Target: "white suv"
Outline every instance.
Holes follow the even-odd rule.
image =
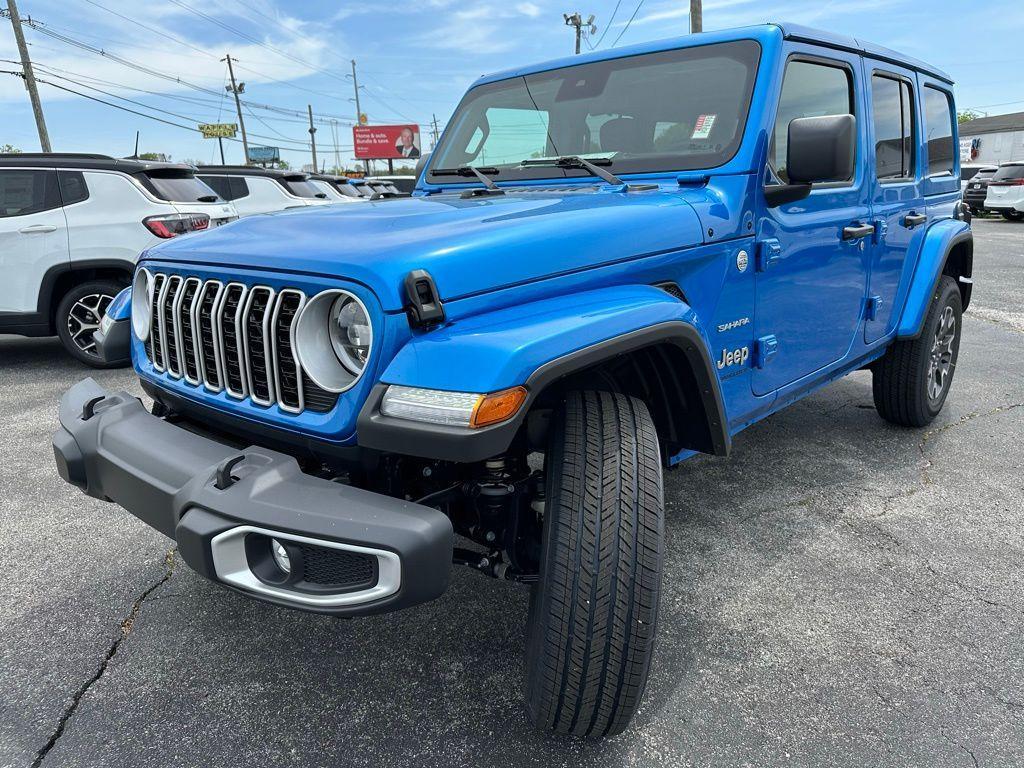
[[[1012,162],[1001,165],[994,175],[989,179],[984,208],[1000,213],[1007,219],[1011,221],[1024,221],[1024,162]]]
[[[69,352],[81,362],[103,368],[92,338],[110,301],[131,279],[137,258],[143,250],[167,238],[216,226],[237,218],[236,210],[195,177],[193,166],[80,154],[0,154],[0,333],[30,336],[58,335]]]
[[[327,194],[329,200],[334,203],[344,203],[365,202],[368,198],[360,194],[347,177],[327,174],[315,174],[310,177],[310,181]]]
[[[201,166],[196,171],[197,176],[214,190],[224,199],[233,203],[240,217],[314,205],[328,204],[332,202],[324,191],[310,181],[309,175],[305,173],[248,166]]]

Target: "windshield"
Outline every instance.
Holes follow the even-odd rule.
[[[741,142],[761,48],[755,41],[737,41],[589,63],[486,84],[470,90],[449,123],[455,129],[448,131],[432,158],[430,182],[452,181],[450,176],[434,174],[436,170],[468,166],[497,168],[496,180],[561,177],[568,171],[546,166],[518,167],[525,160],[571,155],[611,159],[613,173],[676,171],[709,168],[724,164],[735,154]]]
[[[159,175],[150,173],[146,175],[152,189],[160,199],[171,202],[219,202],[223,200],[213,189],[200,179],[192,175],[184,176]]]

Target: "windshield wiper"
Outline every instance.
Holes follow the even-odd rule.
[[[497,175],[501,172],[498,168],[485,166],[479,168],[467,165],[456,168],[448,169],[437,169],[432,171],[432,174],[437,176],[448,175],[454,175],[464,177],[470,177],[474,176],[485,186],[486,190],[485,194],[505,194],[504,190],[497,186],[494,181],[489,178],[484,174]],[[475,189],[474,193],[480,193],[481,191]]]
[[[625,182],[610,172],[599,167],[599,165],[612,165],[612,160],[608,158],[595,158],[591,161],[575,155],[567,155],[550,158],[528,159],[520,163],[520,167],[533,166],[544,166],[570,169],[571,168],[584,169],[599,177],[607,183],[623,187],[627,186]]]

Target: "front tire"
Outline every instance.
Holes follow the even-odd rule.
[[[76,360],[94,368],[109,368],[118,365],[105,363],[99,357],[92,336],[110,303],[123,286],[118,282],[111,280],[93,280],[74,287],[64,295],[57,307],[55,321],[58,335],[64,347]]]
[[[1001,211],[1002,215],[1006,220],[1016,222],[1024,221],[1024,212],[1014,211]]]
[[[653,649],[663,562],[663,498],[662,471],[657,433],[645,403],[635,398],[608,392],[570,392],[553,426],[546,461],[547,487],[540,578],[531,593],[526,656],[526,697],[530,719],[538,728],[565,734],[600,737],[621,733],[637,710],[645,687]]]
[[[957,285],[952,277],[942,275],[937,286],[920,335],[915,339],[894,342],[873,368],[873,395],[876,408],[883,419],[897,425],[909,427],[923,427],[930,423],[942,409],[951,385],[957,361],[962,327],[962,299]]]

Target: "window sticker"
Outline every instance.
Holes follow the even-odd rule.
[[[691,139],[700,139],[705,140],[709,138],[717,116],[716,114],[703,114],[698,117],[692,133]]]

